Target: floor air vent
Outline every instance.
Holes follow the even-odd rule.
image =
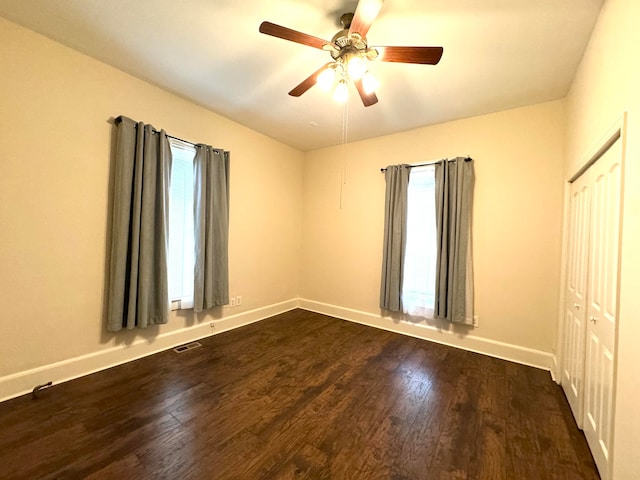
[[[182,345],[177,347],[173,349],[176,353],[182,353],[189,350],[203,346],[199,342],[195,341],[188,344]]]

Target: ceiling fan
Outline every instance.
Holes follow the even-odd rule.
[[[436,65],[443,55],[443,47],[419,47],[401,46],[369,47],[366,36],[382,5],[384,0],[360,0],[354,13],[345,13],[340,20],[343,28],[329,41],[266,21],[260,25],[259,31],[265,34],[324,50],[329,52],[333,60],[325,64],[289,92],[291,96],[299,97],[316,84],[328,90],[335,85],[334,98],[338,101],[345,102],[348,94],[348,79],[353,82],[365,107],[371,106],[379,101],[375,93],[378,82],[368,71],[367,61],[375,60],[385,62],[392,62]]]

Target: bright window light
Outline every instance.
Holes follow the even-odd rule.
[[[173,158],[171,174],[168,265],[169,295],[171,302],[180,302],[179,309],[193,308],[194,282],[194,215],[193,211],[194,189],[194,164],[195,150],[194,146],[171,138],[170,143]]]
[[[402,294],[403,311],[408,314],[422,317],[433,318],[435,298],[436,254],[435,186],[435,165],[411,168],[408,193],[407,230],[407,239],[404,263],[404,272]]]

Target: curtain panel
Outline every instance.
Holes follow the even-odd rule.
[[[454,323],[473,325],[473,277],[471,247],[471,222],[474,180],[473,159],[459,157],[455,159],[438,163],[435,171],[437,251],[435,301],[434,309],[435,318],[444,319]]]
[[[197,312],[217,306],[229,304],[228,264],[229,200],[229,169],[230,153],[207,145],[196,145],[196,154],[194,160],[194,207],[195,247],[194,292],[194,311]]]
[[[402,163],[402,165],[387,166],[385,173],[386,190],[385,195],[385,215],[380,296],[380,309],[398,312],[402,311],[402,281],[404,273],[404,261],[406,242],[408,190],[410,166]]]
[[[150,325],[167,323],[169,308],[167,267],[169,191],[171,167],[171,150],[165,131],[156,131],[152,126],[121,116],[115,120],[116,132],[116,142],[112,214],[112,228],[107,305],[107,329],[114,332],[123,329],[144,328]]]

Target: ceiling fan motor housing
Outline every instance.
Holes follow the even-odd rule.
[[[350,28],[352,21],[354,17],[354,13],[344,13],[340,18],[340,23],[344,29],[348,30]]]
[[[357,33],[349,33],[349,29],[354,15],[353,13],[346,13],[341,16],[340,21],[344,29],[334,35],[331,42],[339,48],[336,50],[329,50],[334,60],[339,61],[348,62],[350,58],[357,56],[364,57],[367,50],[367,45],[366,38]]]

